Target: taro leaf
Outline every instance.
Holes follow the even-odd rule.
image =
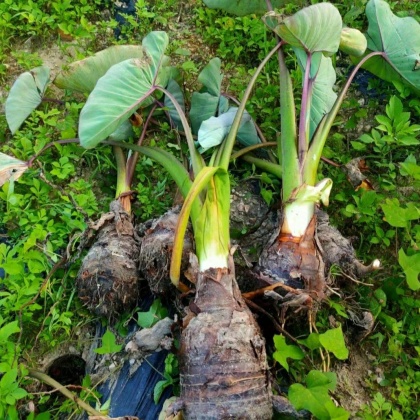
[[[420,87],[420,25],[414,18],[410,17],[400,18],[393,14],[388,3],[382,0],[370,0],[366,7],[366,14],[368,18],[369,24],[367,35],[368,43],[368,50],[373,51],[381,51],[385,53],[385,57],[379,56],[373,57],[366,62],[363,67],[379,77],[387,81],[396,81],[401,80],[418,91]]]
[[[166,88],[172,95],[176,100],[181,107],[185,113],[185,104],[183,92],[178,84],[175,80],[171,79],[168,84]],[[172,120],[178,129],[184,129],[182,124],[181,119],[172,101],[166,96],[165,96],[164,100],[164,104],[167,109]]]
[[[228,133],[231,127],[237,111],[238,107],[231,107],[227,112],[216,117],[211,117],[203,122],[200,127],[198,133],[198,141],[203,151],[220,144]],[[242,133],[243,139],[249,141],[250,145],[258,143],[259,139],[256,132],[254,124],[252,123],[250,114],[245,111],[242,117],[241,122]],[[244,125],[249,122],[249,125]]]
[[[195,134],[197,134],[202,123],[204,121],[215,115],[218,107],[219,101],[219,97],[214,96],[207,92],[202,93],[194,92],[191,99],[191,107],[189,115],[190,117],[192,132]]]
[[[20,75],[12,86],[5,104],[5,108],[6,120],[13,135],[25,120],[31,113],[42,101],[45,90],[49,82],[50,70],[47,66],[41,66],[33,69]]]
[[[221,63],[220,59],[216,57],[211,60],[203,69],[200,73],[197,80],[205,86],[207,92],[215,96],[220,96],[220,92],[222,79],[221,68]]]
[[[289,372],[289,366],[287,360],[289,358],[296,360],[300,360],[304,358],[304,354],[302,350],[298,346],[292,345],[287,345],[286,342],[285,337],[280,335],[275,335],[273,338],[276,350],[273,354],[273,358],[278,362]]]
[[[320,3],[307,7],[288,17],[274,12],[268,13],[262,18],[266,25],[292,46],[302,48],[307,52],[323,52],[324,54],[331,55],[337,52],[340,42],[342,27],[342,21],[341,16],[336,7],[329,3]]]
[[[408,287],[409,285],[410,289],[416,291],[420,289],[420,283],[419,279],[420,269],[420,253],[418,252],[410,256],[406,255],[403,249],[399,249],[398,259],[399,263],[403,269],[406,276]]]
[[[129,120],[126,120],[112,133],[109,136],[109,140],[119,141],[123,141],[128,139],[134,135],[134,131],[133,126],[130,122]]]
[[[102,338],[102,346],[94,350],[98,354],[107,354],[119,352],[122,348],[123,346],[119,344],[116,344],[116,340],[115,336],[111,331],[107,329]]]
[[[319,341],[324,348],[328,351],[333,353],[338,359],[343,360],[347,359],[349,354],[348,350],[345,345],[344,338],[341,326],[333,329],[328,330],[324,333],[319,335]]]
[[[220,58],[213,58],[203,69],[198,76],[198,80],[203,84],[203,88],[201,92],[194,92],[192,96],[191,102],[190,117],[192,130],[193,134],[197,134],[202,123],[210,118],[215,116],[219,106],[220,92],[222,77],[220,70],[221,66]]]
[[[315,77],[312,88],[312,95],[310,113],[310,128],[309,139],[311,139],[324,115],[330,111],[336,100],[337,96],[333,89],[333,87],[336,81],[336,73],[333,66],[331,58],[326,57],[319,53],[312,54],[311,71],[311,77]],[[298,61],[303,73],[305,72],[307,55],[302,49],[295,48],[295,51]]]
[[[101,51],[92,56],[70,64],[67,69],[57,75],[53,83],[60,88],[73,90],[85,93],[90,93],[93,89],[98,81],[113,65],[131,58],[143,58],[143,50],[141,46],[131,45],[116,45]]]
[[[92,148],[105,139],[133,114],[140,105],[149,105],[152,100],[148,95],[153,88],[153,84],[167,85],[167,80],[159,80],[156,76],[155,67],[160,74],[160,67],[156,67],[156,63],[163,62],[158,57],[163,59],[165,50],[168,44],[168,35],[164,32],[156,31],[149,34],[142,42],[148,56],[152,59],[153,63],[146,59],[129,59],[112,66],[104,76],[100,78],[81,112],[79,122],[79,135],[81,145],[86,148]]]
[[[216,9],[221,9],[238,16],[243,16],[251,14],[264,14],[267,10],[267,5],[266,0],[204,0],[204,2],[209,8]],[[303,6],[306,2],[305,0],[296,0],[292,1],[282,0],[272,0],[271,3],[274,8],[280,8],[288,4],[295,4],[299,6]]]
[[[257,144],[261,142],[259,137],[258,136],[256,128],[254,123],[251,119],[250,121],[247,121],[241,125],[238,131],[237,135],[237,139],[239,143],[246,147],[251,146]]]
[[[9,181],[14,181],[18,179],[28,168],[27,162],[22,161],[13,157],[7,155],[3,153],[0,153],[0,186],[2,186],[5,182]]]
[[[326,405],[331,400],[328,394],[328,390],[334,390],[336,385],[336,377],[334,373],[330,372],[325,373],[314,370],[307,375],[306,382],[307,388],[300,384],[294,384],[289,387],[288,398],[295,408],[297,410],[307,409],[319,420],[330,420],[331,418]]]

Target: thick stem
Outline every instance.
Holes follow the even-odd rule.
[[[366,56],[356,65],[336,100],[330,112],[325,115],[313,137],[307,156],[303,170],[303,182],[309,185],[314,185],[317,170],[323,149],[328,136],[337,114],[340,109],[349,88],[356,74],[366,61],[375,56],[384,56],[384,52],[372,52]]]
[[[301,168],[305,160],[309,142],[308,135],[308,119],[310,107],[310,80],[311,62],[312,54],[308,52],[303,84],[301,104],[301,109],[299,123],[299,137],[298,146],[299,165]]]
[[[126,183],[131,186],[132,184],[134,174],[139,155],[139,152],[135,151],[129,158],[127,161],[126,170]],[[148,126],[151,120],[152,116],[158,105],[155,104],[149,114],[143,126],[142,132],[137,143],[138,147],[142,145],[147,131]]]
[[[293,93],[293,86],[289,71],[287,68],[283,51],[279,50],[278,55],[280,74],[280,95],[281,117],[281,135],[278,144],[278,155],[281,156],[281,164],[283,169],[282,196],[283,202],[289,200],[294,189],[301,185],[301,181],[297,148],[296,118],[295,109],[295,103]]]
[[[236,137],[245,108],[247,102],[253,90],[254,85],[259,75],[267,63],[270,59],[282,45],[280,42],[279,44],[275,46],[260,64],[251,79],[245,91],[234,120],[229,133],[226,139],[222,145],[223,151],[219,164],[223,169],[228,170],[229,163]]]
[[[263,159],[260,159],[253,156],[247,155],[243,155],[242,159],[249,163],[253,164],[257,167],[280,178],[282,177],[282,168],[280,165],[269,162]]]
[[[167,90],[157,85],[156,88],[164,93],[171,101],[175,107],[178,113],[182,123],[187,141],[190,154],[191,162],[194,174],[196,176],[204,166],[203,160],[196,147],[194,141],[191,130],[184,112],[179,104],[173,95]]]
[[[131,204],[130,195],[124,195],[130,191],[131,185],[127,183],[126,160],[125,154],[121,148],[117,146],[113,146],[114,155],[116,159],[117,173],[116,199],[119,199],[124,210],[129,214],[131,214]]]

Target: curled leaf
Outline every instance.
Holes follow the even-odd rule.
[[[40,66],[21,74],[12,86],[5,104],[5,108],[6,120],[13,135],[16,132],[33,110],[35,110],[42,101],[45,90],[49,82],[50,70],[47,66]]]
[[[27,170],[28,166],[27,162],[22,161],[13,157],[7,155],[3,153],[0,153],[0,186],[1,186],[8,181],[15,181]]]

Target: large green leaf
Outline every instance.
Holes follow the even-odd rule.
[[[98,81],[113,65],[131,58],[143,58],[143,47],[134,45],[116,45],[101,51],[92,56],[70,64],[67,68],[57,75],[53,83],[60,88],[73,90],[85,93],[90,93],[93,89]]]
[[[266,25],[292,46],[302,48],[306,51],[311,53],[319,51],[329,55],[334,54],[338,49],[340,42],[342,27],[342,21],[341,16],[336,7],[329,3],[320,3],[307,7],[288,17],[274,12],[270,12],[265,15],[263,19]]]
[[[415,19],[410,17],[400,18],[394,15],[391,10],[389,4],[382,0],[370,0],[366,8],[366,14],[368,18],[369,24],[367,35],[368,45],[368,50],[373,51],[381,51],[385,53],[384,57],[380,56],[376,56],[368,60],[363,66],[365,68],[382,79],[389,81],[396,81],[400,80],[418,90],[420,89],[420,25]]]
[[[221,9],[238,16],[243,16],[251,14],[263,14],[268,10],[266,0],[204,0],[204,3],[210,8],[217,9]],[[307,3],[305,0],[295,0],[291,1],[285,0],[272,0],[271,2],[272,6],[276,8],[280,8],[288,4],[295,4],[301,6]]]
[[[237,107],[230,107],[227,112],[222,114],[217,117],[211,117],[202,123],[198,132],[198,142],[203,150],[200,151],[204,151],[212,147],[217,146],[224,140],[230,129],[238,109]],[[238,139],[242,128],[242,138],[249,142],[248,146],[259,142],[255,127],[252,121],[249,113],[245,111],[241,120],[241,127],[238,133]]]
[[[203,69],[198,76],[198,80],[203,86],[200,92],[194,92],[191,101],[190,117],[192,130],[194,134],[197,134],[203,122],[216,115],[219,105],[222,76],[221,71],[221,62],[219,58],[213,58]]]
[[[219,101],[219,97],[213,95],[207,92],[200,93],[198,92],[194,92],[191,99],[191,107],[189,115],[191,123],[192,133],[197,134],[202,122],[210,118],[210,117],[214,117],[218,108]]]
[[[309,139],[311,139],[321,120],[331,109],[335,102],[338,95],[334,92],[333,87],[336,81],[336,73],[331,58],[323,56],[321,53],[316,53],[312,55],[313,61],[311,65],[311,77],[315,78],[313,83],[310,112],[310,132]],[[295,52],[300,66],[304,75],[307,63],[306,60],[307,56],[303,49],[295,48]]]
[[[5,104],[5,110],[6,118],[10,131],[14,134],[34,109],[36,109],[41,102],[46,88],[49,82],[50,70],[47,66],[41,66],[33,69],[20,75],[12,86]]]
[[[221,62],[219,58],[215,57],[206,65],[200,73],[198,77],[198,81],[203,84],[207,92],[215,96],[219,96],[220,92],[222,79],[221,68]]]
[[[79,135],[81,146],[88,148],[92,148],[105,139],[133,114],[140,105],[149,105],[152,100],[149,96],[153,89],[154,85],[167,85],[166,76],[161,80],[155,77],[160,74],[160,69],[156,63],[161,63],[159,56],[163,59],[165,50],[168,44],[168,38],[166,32],[152,32],[142,41],[146,54],[152,59],[130,59],[112,66],[104,76],[100,78],[81,112],[79,122]]]

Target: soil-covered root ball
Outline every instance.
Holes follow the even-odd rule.
[[[77,278],[76,283],[79,297],[89,310],[97,315],[109,318],[113,318],[119,314],[132,310],[136,305],[139,295],[139,278],[137,266],[139,251],[139,246],[134,236],[134,230],[130,216],[121,209],[117,202],[112,202],[111,207],[114,216],[112,220],[106,222],[101,228],[97,239],[84,259]]]
[[[147,281],[152,293],[159,295],[166,293],[171,288],[173,288],[169,278],[170,261],[171,261],[175,232],[179,215],[179,208],[173,208],[157,219],[149,223],[150,226],[146,227],[141,243],[139,258],[139,270],[141,274]],[[184,272],[188,267],[189,255],[193,250],[193,242],[191,229],[188,229],[184,239],[183,253],[181,271]],[[143,233],[139,232],[140,236]]]

